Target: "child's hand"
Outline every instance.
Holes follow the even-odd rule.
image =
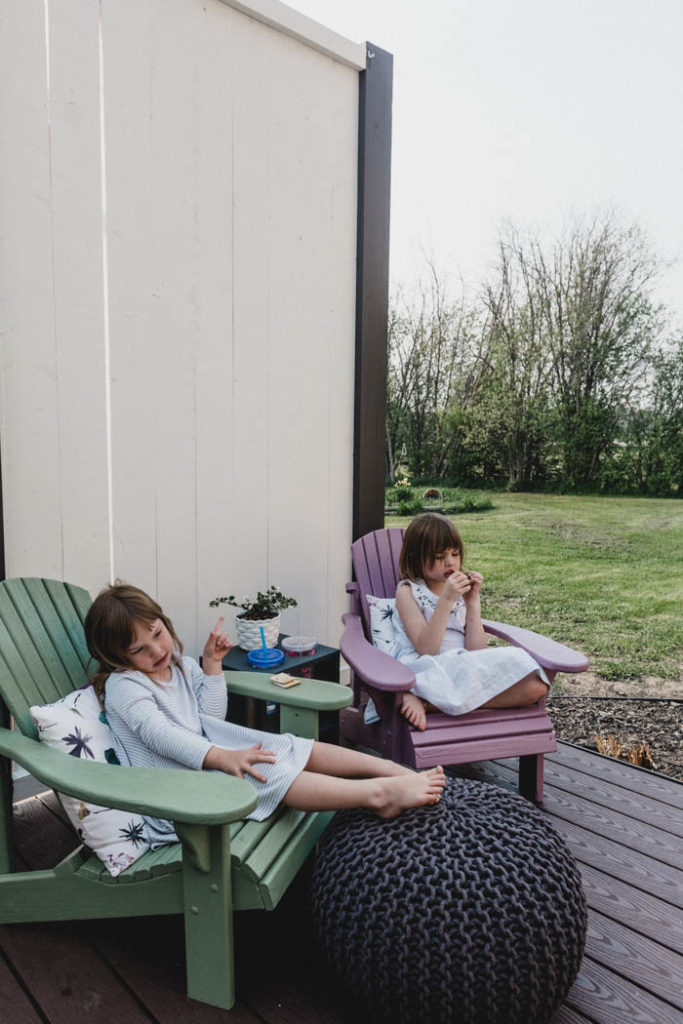
[[[233,645],[229,640],[226,633],[222,631],[224,620],[221,616],[207,639],[203,652],[202,663],[203,672],[208,675],[214,675],[222,672],[222,661],[225,656]]]
[[[202,766],[207,769],[217,769],[242,779],[246,773],[259,781],[266,782],[266,777],[254,769],[253,765],[257,763],[275,763],[276,759],[274,751],[261,751],[261,742],[251,747],[239,750],[230,750],[220,747],[211,747]]]
[[[452,605],[461,597],[465,598],[471,589],[472,583],[468,574],[459,570],[449,575],[445,582],[442,594]]]
[[[480,600],[480,592],[484,577],[478,572],[473,571],[466,574],[469,576],[470,588],[468,592],[463,594],[463,597],[466,605],[469,605],[471,602]]]

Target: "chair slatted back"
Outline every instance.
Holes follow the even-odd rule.
[[[92,599],[84,589],[59,581],[34,578],[8,579],[0,584],[0,697],[9,709],[19,729],[27,736],[36,737],[36,731],[28,711],[31,705],[52,702],[86,683],[89,658],[82,625]]]
[[[370,615],[367,600],[368,594],[378,597],[394,597],[400,577],[399,570],[399,559],[403,542],[404,528],[392,527],[371,532],[354,542],[351,549],[355,577],[359,585],[365,632],[369,634]]]

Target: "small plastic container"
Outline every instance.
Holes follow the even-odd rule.
[[[247,661],[256,668],[263,670],[270,669],[277,666],[283,662],[285,657],[282,651],[275,648],[257,648],[247,653]]]
[[[317,641],[314,636],[286,636],[281,643],[281,647],[290,657],[309,656],[315,653]]]
[[[317,640],[315,636],[286,636],[281,642],[281,646],[284,652],[290,657],[294,658],[315,655]],[[311,666],[304,666],[294,674],[304,678],[311,678],[312,671]]]

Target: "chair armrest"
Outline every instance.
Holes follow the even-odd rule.
[[[582,654],[562,644],[529,630],[495,621],[483,619],[482,624],[485,631],[527,651],[541,666],[550,670],[571,673],[578,673],[586,670],[589,664],[588,659]]]
[[[258,673],[242,671],[237,672],[224,672],[228,692],[288,706],[321,711],[332,711],[341,709],[349,705],[353,698],[349,687],[336,683],[318,680],[303,679],[299,685],[285,689],[278,686],[270,681],[270,673]]]
[[[361,615],[361,601],[359,583],[352,581],[346,583],[346,592],[350,595],[351,603],[351,614],[357,615]]]
[[[20,733],[0,728],[0,753],[20,764],[36,778],[57,791],[101,805],[191,824],[213,825],[239,820],[254,809],[257,803],[256,791],[248,781],[217,772],[117,766],[83,760],[53,749]]]
[[[416,677],[410,668],[375,647],[365,638],[360,617],[351,613],[347,613],[341,617],[345,627],[340,643],[340,649],[343,656],[352,669],[364,683],[379,690],[401,692],[414,687]]]

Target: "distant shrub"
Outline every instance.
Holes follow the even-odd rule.
[[[400,501],[396,511],[396,516],[414,516],[424,511],[424,505],[419,499],[411,501]]]
[[[464,490],[459,487],[438,486],[431,484],[425,488],[420,498],[415,487],[408,486],[408,482],[404,478],[392,487],[388,486],[385,492],[385,506],[398,516],[413,516],[425,511],[425,503],[428,510],[436,504],[442,513],[448,515],[485,511],[495,507],[491,499],[486,494]]]

